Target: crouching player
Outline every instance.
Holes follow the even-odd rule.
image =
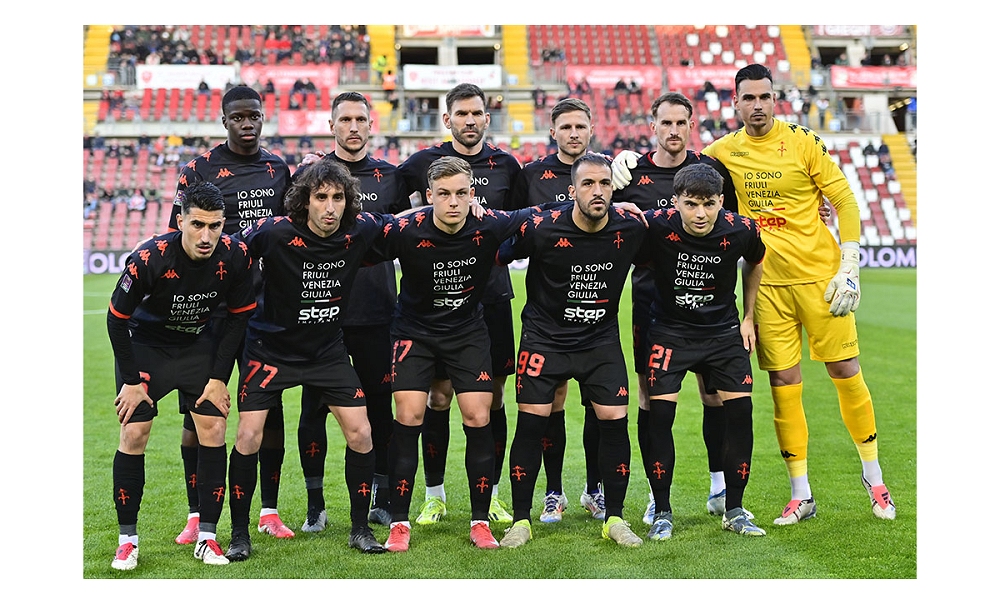
[[[107,325],[115,359],[115,374],[118,392],[114,402],[121,425],[119,446],[113,461],[113,491],[119,526],[119,546],[111,566],[126,571],[136,568],[138,557],[137,520],[145,482],[144,453],[159,400],[173,390],[179,391],[181,405],[192,414],[200,445],[197,470],[200,517],[194,557],[209,565],[229,564],[216,540],[216,527],[224,503],[226,470],[225,437],[230,398],[226,383],[240,346],[248,317],[256,304],[250,268],[251,259],[245,247],[223,233],[225,203],[222,192],[212,183],[198,183],[186,189],[177,218],[178,230],[152,238],[130,254],[110,300]],[[224,301],[229,312],[221,325],[211,323],[212,312]]]

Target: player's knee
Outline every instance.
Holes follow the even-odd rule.
[[[203,445],[209,447],[217,447],[225,445],[226,428],[226,419],[221,417],[205,416],[196,421],[197,431],[197,439]]]
[[[145,422],[131,422],[122,426],[120,433],[119,451],[131,455],[138,455],[144,453],[150,434],[152,421]]]

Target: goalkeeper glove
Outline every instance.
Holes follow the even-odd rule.
[[[627,150],[623,150],[612,160],[612,178],[613,190],[621,190],[630,183],[632,177],[630,169],[635,168],[640,154],[636,152]]]
[[[841,247],[841,264],[837,273],[827,286],[824,297],[825,301],[830,302],[830,312],[835,316],[846,316],[849,312],[853,312],[858,308],[860,300],[859,265],[859,244],[855,242],[844,242]]]

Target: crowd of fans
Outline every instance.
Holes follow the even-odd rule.
[[[343,62],[367,63],[369,59],[369,39],[364,26],[342,25],[329,25],[325,36],[321,37],[317,28],[310,34],[303,25],[253,25],[241,26],[251,28],[250,47],[245,47],[241,39],[237,39],[235,47],[227,45],[225,57],[218,54],[214,45],[207,43],[196,45],[191,42],[191,26],[157,25],[128,25],[113,31],[110,37],[110,48],[107,69],[118,74],[120,84],[130,85],[135,83],[135,66],[139,64],[162,64],[183,65],[188,64],[217,65],[237,63],[246,64],[280,64],[301,55],[301,64],[329,64]]]

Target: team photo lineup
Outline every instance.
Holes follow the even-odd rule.
[[[322,545],[343,555],[386,554],[371,560],[404,559],[460,527],[467,550],[518,550],[526,559],[582,510],[596,551],[627,557],[691,538],[689,502],[677,507],[683,466],[698,464],[700,512],[713,519],[712,552],[738,546],[743,555],[821,523],[826,505],[852,523],[873,522],[888,533],[915,525],[915,501],[894,500],[888,485],[916,464],[879,463],[883,421],[882,382],[862,370],[861,275],[872,260],[867,201],[861,204],[834,145],[825,142],[825,112],[816,130],[782,112],[787,89],[772,67],[752,60],[726,66],[731,128],[710,140],[698,120],[702,97],[657,85],[634,122],[646,140],[626,146],[596,141],[609,107],[571,84],[534,108],[534,121],[550,142],[529,161],[494,137],[506,101],[471,80],[442,89],[437,113],[417,110],[407,129],[429,112],[441,137],[401,157],[382,108],[406,105],[403,65],[371,51],[372,79],[323,91],[330,145],[300,146],[294,158],[267,143],[268,95],[257,82],[234,82],[204,95],[218,98],[218,142],[179,162],[165,229],[130,241],[106,305],[106,337],[114,363],[98,370],[113,391],[119,443],[104,442],[113,498],[102,514],[118,523],[84,530],[118,537],[97,576],[126,577],[162,561],[161,548],[147,563],[144,526],[153,519],[175,525],[176,567],[265,564],[258,575],[267,579],[268,542],[338,531]],[[834,470],[853,475],[853,487],[823,487],[829,460],[810,476],[809,440],[818,461],[831,440],[854,449],[854,466]],[[820,380],[830,387],[837,427],[809,431],[805,415]],[[299,464],[305,486],[305,510],[278,508],[279,493],[302,490],[280,476]],[[184,473],[147,489],[157,459],[171,455]],[[697,399],[698,449],[676,434]],[[167,430],[170,451],[151,454],[156,431]],[[188,513],[160,503],[166,491],[186,500]],[[466,482],[444,491],[449,466]],[[754,489],[787,502],[766,509]],[[886,576],[916,577],[914,550],[910,568]],[[627,90],[607,94],[633,106]],[[629,511],[638,493],[645,510]],[[174,420],[182,424],[178,451]]]

